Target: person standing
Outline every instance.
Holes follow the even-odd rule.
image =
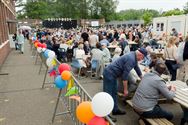
[[[124,91],[124,96],[127,96],[128,94],[128,89],[127,85],[128,81],[128,76],[131,70],[134,68],[139,77],[142,78],[142,73],[138,65],[138,61],[144,60],[143,59],[146,55],[147,57],[147,52],[145,48],[141,48],[135,52],[130,52],[122,56],[110,64],[106,67],[105,68],[103,74],[103,91],[109,93],[112,97],[114,101],[114,107],[112,113],[112,115],[123,115],[127,113],[125,111],[121,111],[118,107],[117,100],[117,78],[122,77],[123,81]]]
[[[184,78],[183,81],[187,83],[188,86],[188,65],[187,67],[188,63],[188,35],[187,35],[185,40],[185,44],[183,52],[183,60],[184,72],[184,76],[183,74]]]
[[[15,43],[15,48],[17,51],[19,47],[18,47],[17,34],[15,33],[12,38],[14,43]]]
[[[19,48],[22,54],[24,53],[24,40],[25,42],[24,36],[21,31],[22,30],[18,31],[17,39]]]
[[[175,36],[174,36],[170,37],[170,38],[165,49],[164,50],[164,55],[165,63],[172,77],[171,76],[171,81],[175,81],[176,80],[177,70],[178,69],[173,68],[173,65],[176,65],[178,63],[177,60],[177,48],[175,44],[177,39]]]

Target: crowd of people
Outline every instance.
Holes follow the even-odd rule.
[[[175,95],[176,88],[172,85],[167,87],[166,82],[160,77],[164,73],[171,77],[170,81],[174,81],[177,79],[182,81],[188,83],[188,67],[185,66],[188,64],[188,35],[183,38],[173,27],[171,35],[168,39],[163,33],[161,36],[154,36],[149,28],[143,28],[135,27],[126,29],[121,28],[117,29],[113,28],[104,28],[94,29],[90,28],[86,29],[72,29],[68,30],[62,29],[44,29],[38,30],[31,35],[38,38],[42,43],[46,43],[48,49],[53,50],[57,56],[58,60],[63,62],[72,61],[72,58],[77,59],[83,68],[81,75],[87,75],[87,70],[90,69],[92,60],[98,60],[99,63],[98,68],[98,78],[103,79],[103,90],[111,95],[114,100],[114,108],[112,112],[113,115],[123,115],[127,113],[119,109],[117,101],[118,86],[122,86],[124,96],[128,96],[129,92],[135,91],[133,98],[133,106],[136,112],[137,112],[144,117],[163,117],[169,120],[173,119],[173,114],[161,108],[158,104],[159,95],[161,94],[168,99],[172,99]],[[22,45],[24,37],[20,31],[16,38],[14,38],[16,48],[19,47],[23,54],[23,49]],[[133,76],[132,69],[134,69],[141,80],[138,86],[136,86],[133,91],[129,89],[136,81]],[[184,109],[184,116],[180,125],[184,125],[188,120],[187,113],[187,109]],[[142,72],[139,67],[139,64],[146,66],[145,71],[150,71],[146,75],[142,75]],[[158,57],[154,50],[157,49],[162,52],[163,56]],[[134,42],[135,44],[130,46],[129,42]],[[112,53],[111,46],[115,47],[114,48]]]

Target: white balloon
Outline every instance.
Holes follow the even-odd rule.
[[[42,48],[42,52],[44,52],[46,49],[47,48]]]
[[[48,58],[46,61],[47,66],[49,67],[53,67],[53,62],[52,64],[53,58]]]
[[[112,96],[105,92],[101,92],[99,93],[98,93],[93,97],[92,102],[92,109],[95,115],[99,117],[103,117],[109,115],[113,109],[114,105],[114,102]]]
[[[54,58],[55,56],[55,52],[54,51],[50,51],[49,53],[48,51],[48,57],[50,58]]]
[[[42,48],[40,47],[38,47],[37,50],[40,54],[42,52]]]

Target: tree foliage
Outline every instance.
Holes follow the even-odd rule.
[[[188,14],[188,1],[184,7],[184,14]]]
[[[177,8],[172,10],[171,10],[164,12],[163,12],[162,16],[169,16],[176,15],[180,15],[184,14],[184,12]]]
[[[123,10],[119,12],[116,12],[116,8],[118,4],[118,0],[27,0],[27,4],[22,4],[23,0],[17,0],[16,2],[16,6],[19,7],[23,7],[23,9],[17,12],[17,17],[19,18],[23,18],[27,17],[32,19],[36,19],[57,18],[62,18],[83,19],[97,19],[104,18],[107,20],[105,21],[118,20],[120,21],[125,20],[138,20],[142,19],[144,20],[146,24],[151,22],[151,21],[153,17],[164,16],[179,15],[188,13],[188,1],[186,4],[183,11],[178,9],[175,9],[164,12],[161,15],[158,10],[148,9],[143,9],[137,10],[133,9]]]
[[[116,20],[122,20],[120,21],[125,20],[138,20],[142,19],[145,13],[146,13],[145,17],[148,13],[151,15],[153,16],[151,17],[158,17],[159,16],[159,12],[155,10],[149,9],[150,10],[146,9],[142,9],[138,10],[132,9],[128,9],[130,10],[126,10],[120,11],[120,12],[116,14],[115,19]]]
[[[27,18],[37,19],[54,18],[63,18],[84,19],[95,18],[93,19],[105,18],[106,20],[110,20],[113,18],[112,16],[115,12],[117,5],[117,0],[28,0],[22,12],[24,12],[24,14],[18,14],[19,17],[25,17],[22,15],[25,15],[29,17]]]
[[[145,12],[142,17],[143,21],[144,19],[144,24],[145,26],[152,22],[153,14],[150,12]]]

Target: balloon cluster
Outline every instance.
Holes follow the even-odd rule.
[[[34,42],[34,46],[38,49],[36,50],[40,53],[46,50],[47,46],[45,43],[40,43],[39,41],[34,39],[35,41]]]
[[[47,45],[45,43],[41,43],[37,40],[34,41],[34,46],[36,47],[38,52],[40,53],[43,52],[44,57],[47,58],[46,63],[48,67],[53,67],[55,64],[55,60],[54,59],[56,55],[55,56],[55,52],[48,49],[47,50]]]
[[[79,121],[85,124],[90,125],[108,125],[108,124],[103,117],[104,117],[110,114],[113,109],[114,105],[114,103],[113,99],[109,94],[104,92],[99,92],[101,93],[97,93],[93,98],[91,102],[87,101],[80,103],[76,110],[76,115]]]
[[[67,83],[67,81],[71,79],[72,75],[70,71],[71,69],[69,65],[65,63],[61,64],[60,64],[58,68],[59,75],[56,76],[55,81],[54,81],[57,88],[62,89],[66,87]],[[38,52],[40,53],[43,52],[44,57],[47,58],[46,61],[46,63],[48,67],[53,69],[54,67],[55,65],[56,67],[56,63],[55,56],[56,58],[55,52],[48,49],[45,48],[47,48],[46,44],[42,43],[41,43],[37,40],[34,41],[34,46],[36,47]],[[71,92],[74,90],[77,92],[77,88],[72,88],[72,91],[71,91],[66,95],[71,95]]]
[[[62,89],[66,87],[67,83],[67,81],[71,79],[72,75],[70,71],[71,69],[69,65],[65,63],[63,63],[59,65],[58,70],[60,75],[58,75],[55,79],[55,84],[57,88]]]

